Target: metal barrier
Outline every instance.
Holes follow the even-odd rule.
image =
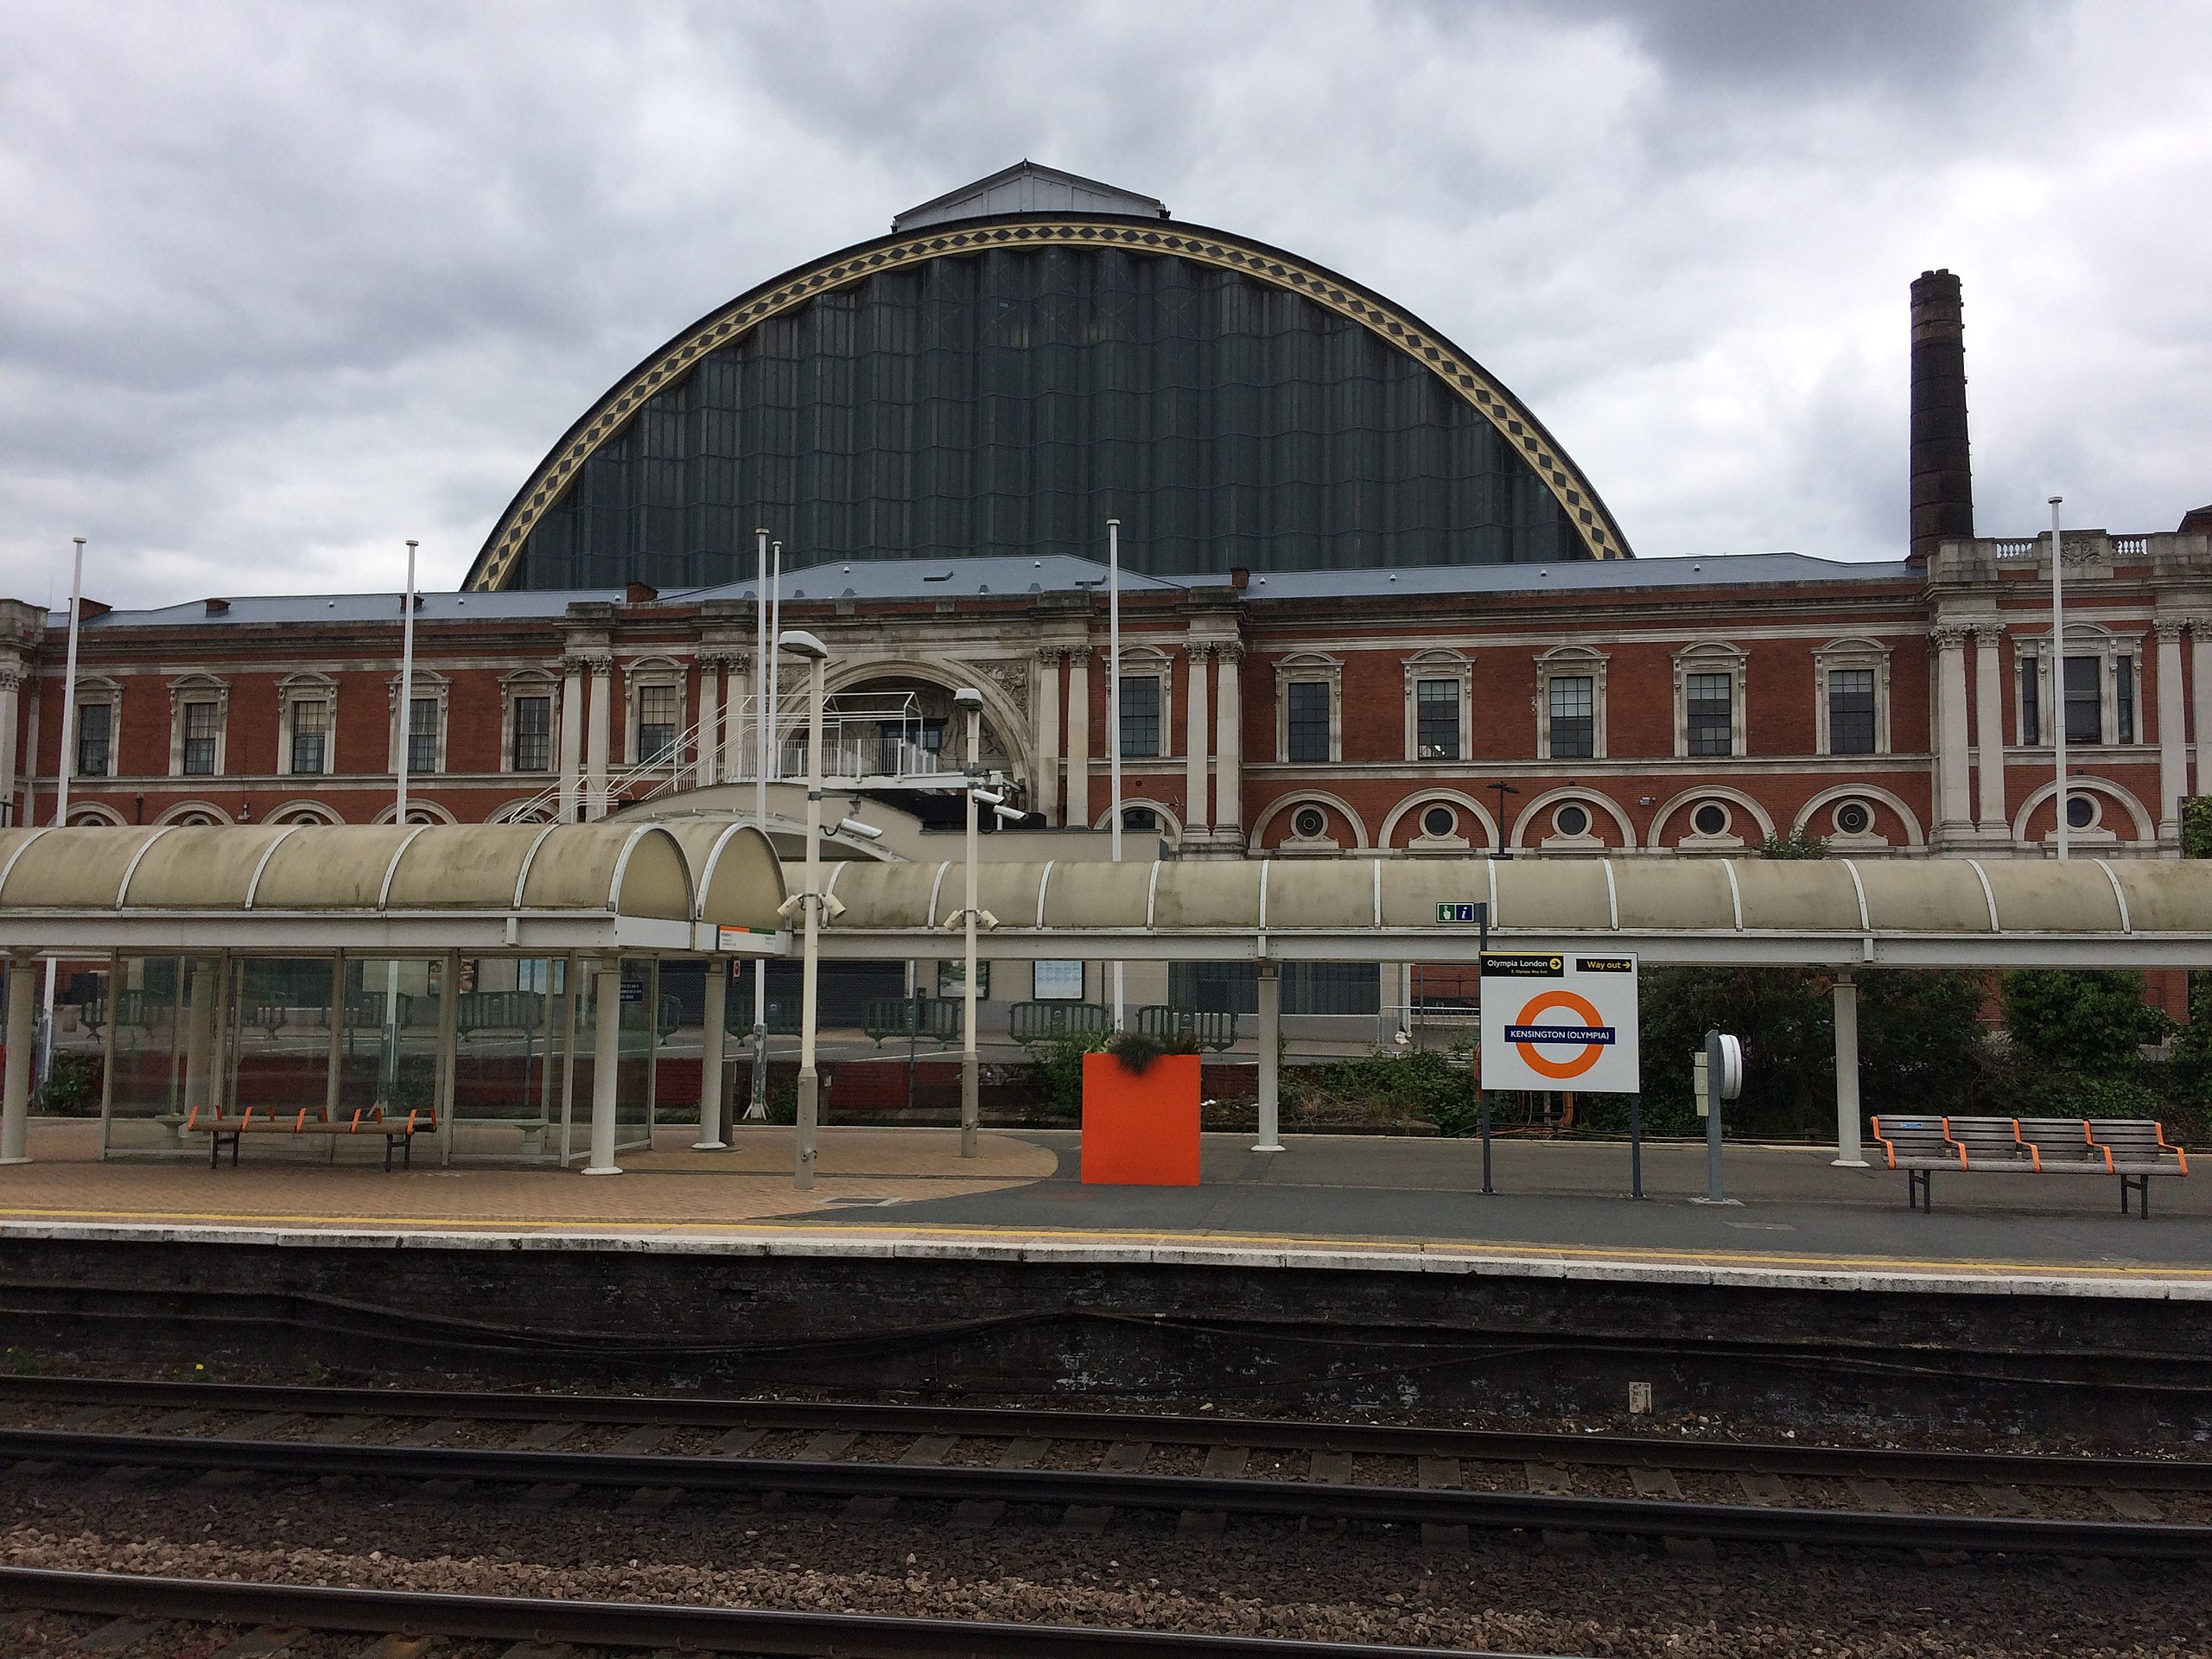
[[[478,1030],[537,1031],[543,1025],[545,1014],[545,995],[543,992],[523,990],[461,993],[456,1002],[456,1027],[459,1036],[467,1038]]]
[[[1148,1005],[1138,1010],[1138,1029],[1141,1033],[1162,1039],[1188,1036],[1200,1047],[1223,1052],[1233,1046],[1237,1038],[1237,1014],[1227,1012],[1180,1008],[1162,1005]]]
[[[913,1037],[948,1044],[961,1041],[963,1031],[963,1004],[960,999],[933,997],[869,998],[865,1004],[863,1031],[879,1045],[888,1039]]]
[[[1112,1030],[1112,1011],[1102,1003],[1032,1001],[1014,1003],[1009,1012],[1008,1032],[1014,1041],[1026,1045],[1050,1041],[1059,1038],[1105,1033]]]
[[[798,1035],[801,1028],[801,1000],[798,997],[781,998],[772,995],[766,1002],[766,1025],[770,1035]],[[725,1028],[730,1033],[741,1036],[751,1033],[753,1022],[753,1000],[749,995],[740,996],[734,990],[725,1003]]]

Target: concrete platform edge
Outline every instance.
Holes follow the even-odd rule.
[[[549,1228],[526,1232],[368,1227],[354,1229],[17,1220],[0,1224],[0,1240],[183,1243],[335,1249],[520,1250],[1027,1262],[1041,1265],[1282,1268],[1328,1272],[1405,1273],[1895,1294],[2044,1296],[2094,1300],[2212,1301],[2212,1272],[2052,1272],[2047,1265],[1986,1263],[1969,1268],[1859,1267],[1836,1262],[1734,1264],[1705,1261],[1644,1261],[1599,1255],[1573,1256],[1389,1243],[1370,1246],[1332,1241],[1211,1243],[1179,1236],[1155,1238],[922,1237],[902,1234],[828,1233],[814,1229],[714,1234]]]

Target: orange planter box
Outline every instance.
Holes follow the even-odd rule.
[[[1087,1184],[1191,1185],[1199,1185],[1200,1056],[1161,1055],[1139,1077],[1111,1054],[1092,1053],[1084,1056],[1081,1157],[1082,1180]]]

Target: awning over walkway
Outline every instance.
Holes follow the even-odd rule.
[[[999,922],[980,943],[986,957],[1370,961],[1471,961],[1480,946],[1474,922],[1441,919],[1446,907],[1487,904],[1494,948],[1636,950],[1649,962],[1981,966],[2212,965],[2212,862],[2121,860],[1829,859],[1818,861],[1557,857],[986,865],[979,872],[979,905]],[[847,958],[944,956],[963,889],[964,866],[948,863],[840,865],[829,888],[844,907],[829,928],[825,953]]]
[[[55,950],[248,949],[260,951],[575,950],[776,953],[782,950],[782,876],[769,842],[751,827],[721,824],[684,828],[606,823],[573,825],[211,826],[55,828],[0,831],[0,948]]]

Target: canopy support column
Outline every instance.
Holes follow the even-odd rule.
[[[1262,1152],[1281,1151],[1279,1133],[1280,978],[1278,964],[1271,959],[1258,963],[1257,1007],[1258,1077],[1258,1142],[1253,1149]]]
[[[1834,1166],[1866,1168],[1861,1141],[1861,1115],[1859,1071],[1858,988],[1848,970],[1839,974],[1833,988],[1836,1079],[1837,1153]]]
[[[614,1161],[620,1051],[620,978],[619,959],[591,959],[595,1016],[593,1076],[593,1106],[589,1163],[582,1173],[587,1175],[611,1175],[623,1173]]]
[[[119,991],[125,970],[120,951],[111,951],[105,994],[106,1020],[101,1034],[103,1058],[100,1113],[99,1160],[105,1162],[110,1152],[116,1069],[117,1024],[115,1015],[119,1001]]]
[[[10,957],[8,966],[6,1010],[6,1052],[3,1096],[0,1096],[0,1164],[20,1164],[30,1161],[26,1154],[30,1071],[35,1028],[33,958],[26,954]]]
[[[698,1135],[693,1150],[721,1150],[727,1147],[721,1128],[726,1012],[729,963],[718,957],[709,958],[705,977],[699,1102]]]

